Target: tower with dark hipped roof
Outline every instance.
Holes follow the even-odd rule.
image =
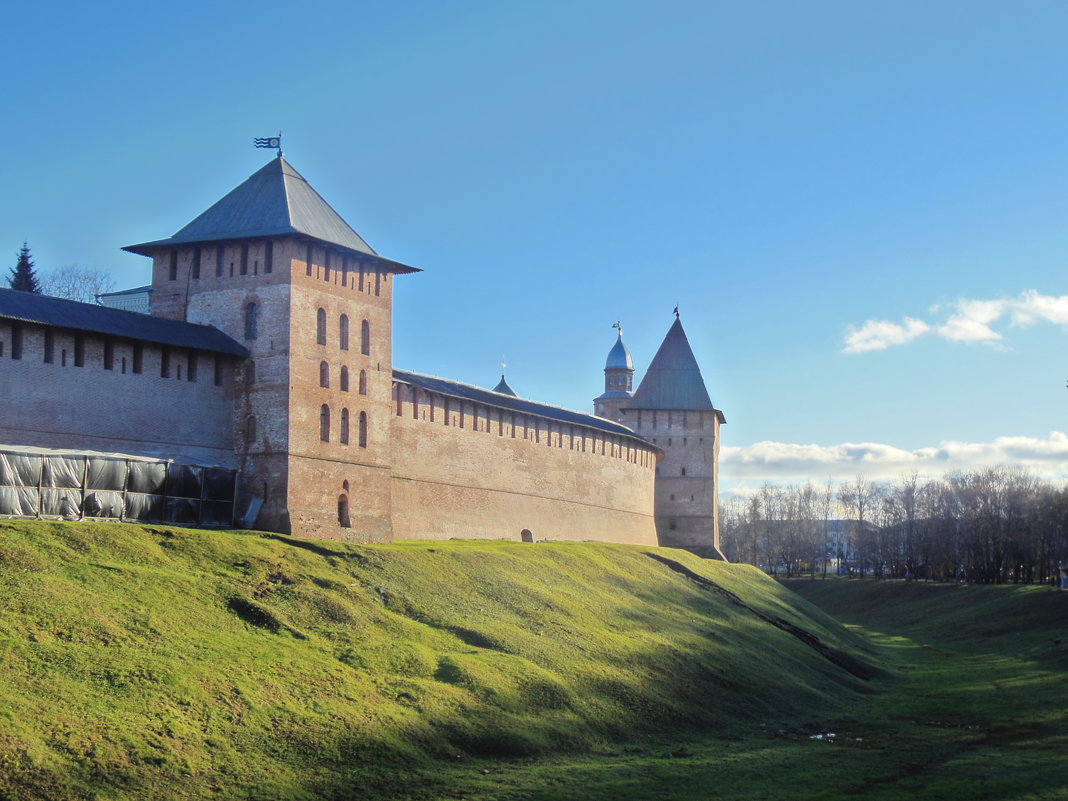
[[[341,526],[359,528],[368,542],[391,540],[390,439],[392,376],[392,276],[419,270],[379,256],[281,155],[264,166],[170,238],[124,248],[153,258],[151,315],[215,326],[249,349],[250,356],[235,384],[235,424],[239,466],[248,496],[263,501],[257,524],[275,531],[318,530],[323,520],[342,520]]]
[[[664,451],[656,469],[654,511],[659,542],[663,546],[683,548],[706,557],[721,558],[718,521],[718,466],[720,426],[725,423],[724,414],[712,404],[697,362],[676,311],[676,318],[633,395],[628,391],[634,363],[622,342],[622,331],[611,352],[606,367],[606,392],[595,400],[595,413],[623,423]],[[628,377],[626,388],[619,385],[621,375]],[[616,380],[609,385],[610,373]]]

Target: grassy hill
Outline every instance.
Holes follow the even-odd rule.
[[[848,706],[878,683],[871,646],[752,568],[706,562],[673,550],[581,543],[429,542],[363,547],[242,532],[211,532],[129,525],[2,521],[0,539],[0,798],[463,798],[465,777],[486,775],[494,760],[549,759],[568,755],[637,753],[692,737],[729,737],[761,720],[785,721]]]

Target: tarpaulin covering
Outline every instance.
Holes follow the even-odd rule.
[[[127,482],[127,489],[130,492],[154,494],[162,494],[165,486],[167,467],[165,462],[153,462],[131,461],[129,465],[129,472]]]
[[[87,460],[88,464],[86,479],[86,485],[87,489],[122,491],[126,488],[127,481],[128,465],[127,461],[113,458],[99,457],[94,457]]]
[[[29,488],[0,487],[0,515],[27,517],[36,517],[39,509],[39,493],[37,487]]]
[[[51,517],[62,517],[66,519],[76,519],[81,517],[82,493],[81,489],[41,489],[40,515]]]
[[[81,456],[58,455],[44,457],[44,471],[41,486],[53,488],[82,488],[85,470],[85,457]]]
[[[196,465],[179,461],[92,452],[70,453],[15,446],[0,446],[0,516],[120,520],[136,522],[166,522],[182,525],[228,527],[233,525],[237,471],[228,467]]]
[[[40,456],[17,453],[0,452],[0,486],[15,487],[38,487],[40,483],[42,464]]]

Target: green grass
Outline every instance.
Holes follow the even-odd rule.
[[[706,562],[679,551],[584,543],[429,542],[363,547],[240,532],[212,532],[127,525],[6,521],[0,532],[0,799],[249,798],[609,798],[692,791],[695,770],[707,781],[767,782],[767,774],[806,760],[812,716],[836,718],[869,701],[891,679],[871,667],[877,653],[865,640],[751,568]]]

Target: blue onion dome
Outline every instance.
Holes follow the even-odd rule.
[[[518,397],[516,392],[506,382],[504,374],[502,374],[499,383],[494,387],[492,391],[516,397]]]
[[[633,359],[631,353],[622,340],[622,329],[620,329],[617,341],[608,355],[605,367],[606,370],[615,369],[625,369],[633,371],[634,367]]]

